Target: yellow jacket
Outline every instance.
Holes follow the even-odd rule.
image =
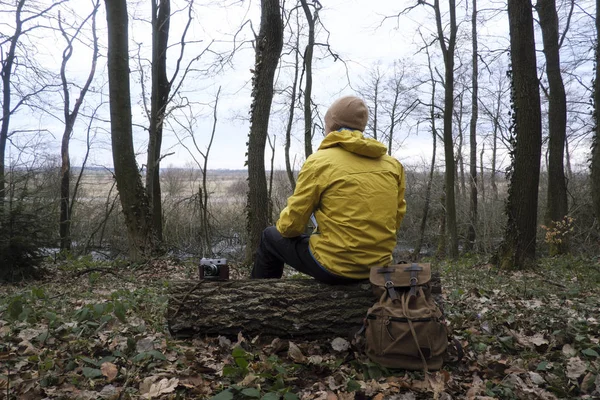
[[[392,252],[396,244],[396,233],[406,212],[404,171],[400,162],[386,154],[386,147],[376,140],[364,137],[360,131],[344,129],[327,134],[318,151],[308,157],[299,174],[294,194],[289,199],[276,224],[278,231],[285,237],[295,237],[303,233],[313,211],[318,224],[317,230],[310,236],[309,247],[314,258],[330,272],[342,276],[357,279],[366,279],[369,275],[369,267],[390,264]]]

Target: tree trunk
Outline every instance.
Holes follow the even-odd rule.
[[[126,0],[105,1],[107,18],[108,40],[108,68],[112,147],[114,170],[126,225],[129,244],[130,258],[135,261],[140,261],[152,255],[155,245],[151,216],[148,200],[136,162],[132,136],[132,121],[130,96],[128,40],[128,18]]]
[[[255,67],[254,71],[250,125],[250,131],[248,145],[248,178],[249,184],[247,218],[249,236],[246,251],[247,261],[253,260],[255,250],[259,243],[262,232],[268,225],[268,202],[267,185],[265,171],[265,149],[273,92],[274,75],[277,67],[283,45],[283,25],[280,7],[278,0],[261,0],[261,22],[259,34],[256,41]]]
[[[542,33],[546,63],[546,71],[549,87],[549,107],[548,111],[549,125],[549,152],[548,171],[547,208],[545,218],[547,226],[552,227],[558,222],[562,222],[568,212],[567,189],[564,168],[564,152],[566,136],[567,111],[565,90],[560,68],[558,19],[555,0],[538,0],[536,8],[539,16]],[[568,252],[568,241],[564,240],[559,244],[552,245],[551,254],[563,254]]]
[[[12,111],[11,108],[11,82],[12,70],[15,59],[15,54],[18,41],[22,32],[22,26],[21,13],[26,0],[19,0],[16,7],[15,18],[15,31],[9,42],[9,48],[5,55],[3,55],[1,73],[3,98],[2,101],[2,118],[0,128],[0,217],[2,217],[4,212],[4,203],[6,196],[5,189],[5,164],[6,146],[8,138],[9,124]]]
[[[167,311],[167,321],[170,332],[177,338],[199,336],[237,336],[240,331],[246,336],[253,337],[257,335],[283,337],[293,337],[311,339],[341,336],[346,337],[361,327],[367,311],[376,301],[369,282],[347,285],[327,285],[311,279],[293,280],[267,279],[269,280],[235,280],[220,282],[198,281],[182,281],[173,283]],[[432,277],[432,291],[436,300],[441,301],[441,288],[439,276],[435,273]]]
[[[530,1],[516,0],[508,0],[508,10],[510,34],[512,70],[515,135],[513,152],[514,157],[506,210],[508,218],[504,241],[499,254],[501,268],[525,268],[535,261],[538,194],[541,148],[541,115],[536,60],[532,8]]]
[[[470,204],[470,222],[467,235],[467,249],[472,251],[475,247],[475,243],[477,238],[478,208],[477,166],[477,131],[478,109],[478,52],[477,29],[477,0],[472,0],[472,88],[472,104],[470,124]]]
[[[449,0],[450,26],[450,34],[447,41],[447,46],[443,31],[439,0],[434,0],[434,7],[438,36],[438,41],[442,50],[444,61],[445,70],[444,93],[444,131],[443,135],[444,143],[445,167],[445,200],[446,212],[445,225],[450,236],[449,253],[450,257],[454,259],[458,257],[458,239],[456,215],[455,186],[454,143],[452,129],[452,123],[454,104],[454,54],[456,42],[457,25],[456,20],[456,9],[455,0]]]
[[[167,74],[167,56],[170,22],[170,0],[151,0],[152,8],[152,57],[151,76],[152,80],[151,105],[149,128],[149,137],[147,159],[146,190],[152,216],[152,224],[155,235],[159,242],[163,241],[162,212],[162,203],[160,181],[160,165],[162,138],[166,108],[169,100],[170,84]]]
[[[308,158],[312,153],[312,104],[311,100],[312,92],[312,62],[315,39],[315,21],[318,10],[315,10],[315,15],[314,19],[306,0],[301,0],[301,4],[307,20],[309,30],[308,37],[308,41],[304,55],[304,66],[306,74],[306,80],[304,94],[304,100],[305,148],[305,157]]]
[[[597,221],[600,221],[600,0],[596,0],[596,17],[595,21],[596,31],[595,73],[594,88],[594,107],[595,127],[592,145],[591,168],[591,183],[593,206],[593,211]],[[596,226],[600,227],[600,222]]]

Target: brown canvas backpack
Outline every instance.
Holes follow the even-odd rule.
[[[380,299],[368,311],[365,323],[366,353],[370,359],[385,367],[412,370],[436,370],[441,368],[448,345],[448,331],[443,319],[442,313],[432,297],[430,288],[431,272],[430,264],[419,263],[390,265],[386,267],[371,267],[370,278],[374,292]]]

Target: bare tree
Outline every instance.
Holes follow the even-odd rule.
[[[155,252],[156,240],[153,230],[151,212],[146,192],[144,188],[135,157],[132,135],[132,119],[130,94],[128,40],[128,17],[126,0],[112,0],[105,2],[106,8],[108,35],[108,68],[112,150],[115,175],[125,221],[129,243],[129,253],[132,260],[139,261],[149,257]]]
[[[555,223],[562,222],[568,212],[567,191],[566,179],[564,169],[564,153],[566,137],[567,113],[566,95],[561,72],[558,24],[558,18],[555,0],[538,0],[536,8],[538,13],[544,46],[544,53],[546,61],[546,71],[549,87],[549,107],[548,111],[549,133],[549,152],[548,173],[547,206],[545,217],[547,226],[553,227]],[[550,252],[561,254],[568,251],[568,242],[564,240],[559,244],[554,245]]]
[[[294,71],[294,77],[291,89],[288,119],[286,129],[284,153],[286,166],[286,170],[292,191],[295,189],[295,180],[293,168],[290,158],[291,135],[294,119],[294,114],[296,103],[296,94],[298,85],[299,67],[299,57],[300,49],[299,51],[300,41],[300,26],[298,17],[298,13],[296,13],[296,22],[297,28],[295,46],[293,51],[295,56]]]
[[[470,222],[467,237],[467,249],[471,250],[475,247],[475,243],[477,236],[478,206],[477,202],[478,198],[477,175],[477,131],[478,109],[478,55],[477,24],[477,0],[472,0],[472,19],[471,17],[472,28],[472,96],[470,128],[470,181]]]
[[[61,195],[60,202],[60,220],[59,224],[60,242],[60,246],[61,250],[71,250],[71,219],[72,203],[70,206],[70,185],[71,171],[69,147],[71,137],[72,137],[74,126],[85,97],[94,78],[99,51],[98,46],[98,40],[96,32],[96,17],[97,11],[100,6],[99,0],[96,0],[93,4],[93,9],[91,13],[82,23],[70,37],[63,25],[59,13],[59,26],[62,34],[67,44],[63,52],[60,73],[62,85],[63,95],[64,128],[61,145],[61,176],[60,191]],[[84,26],[91,17],[91,31],[93,39],[92,46],[93,50],[90,71],[84,84],[71,110],[69,84],[66,74],[67,65],[73,53],[73,42],[78,39],[78,36]]]
[[[246,257],[248,261],[253,260],[254,249],[258,246],[262,232],[268,225],[269,220],[268,211],[268,194],[264,162],[266,141],[268,133],[268,126],[273,95],[273,82],[283,45],[283,24],[279,0],[261,0],[261,23],[255,46],[255,66],[254,70],[250,124],[247,165],[248,165],[248,182],[249,182],[247,219],[249,236],[246,248]]]
[[[449,252],[450,257],[454,258],[458,258],[458,239],[456,213],[454,143],[452,129],[453,122],[454,96],[454,56],[456,45],[457,26],[456,13],[456,4],[455,0],[448,0],[449,12],[450,19],[449,24],[449,36],[445,36],[439,0],[433,0],[433,4],[425,1],[420,1],[419,4],[429,5],[434,11],[437,34],[437,39],[440,46],[444,61],[445,72],[444,77],[444,124],[443,135],[445,162],[445,183],[446,229],[450,235]]]
[[[31,85],[23,84],[23,82],[30,82],[29,78],[23,78],[16,91],[20,97],[13,106],[13,89],[18,85],[12,81],[16,68],[20,66],[28,69],[24,62],[16,63],[17,57],[17,50],[24,35],[44,26],[43,24],[39,24],[36,20],[49,14],[51,10],[65,2],[66,0],[57,1],[44,8],[36,8],[38,4],[32,4],[33,8],[27,12],[28,17],[23,18],[26,2],[25,0],[17,0],[14,15],[14,31],[11,36],[2,36],[0,43],[0,50],[1,54],[0,61],[0,76],[2,83],[2,111],[0,129],[0,214],[4,211],[5,189],[5,161],[7,142],[11,134],[9,129],[11,118],[22,106],[26,105],[34,98],[47,89],[49,85],[44,83]]]
[[[541,113],[536,61],[532,9],[531,0],[508,0],[512,71],[512,94],[514,105],[513,111],[515,136],[513,142],[513,162],[506,210],[508,218],[504,241],[499,251],[499,265],[504,268],[523,268],[533,263],[535,259],[537,219],[538,191],[541,149]]]
[[[595,70],[594,91],[593,95],[595,128],[593,138],[591,164],[591,188],[593,203],[593,209],[597,221],[600,221],[600,0],[596,0],[596,16],[595,21],[596,33]]]
[[[429,107],[429,117],[431,129],[431,133],[433,142],[432,151],[432,155],[428,179],[426,189],[421,221],[419,230],[419,234],[412,255],[413,259],[418,259],[423,244],[431,200],[431,194],[435,169],[437,145],[437,138],[438,134],[436,124],[436,118],[439,111],[436,107],[435,102],[437,81],[435,79],[431,59],[429,52],[429,48],[425,45],[425,49],[427,53],[427,59],[431,85],[432,85],[430,102]]]
[[[306,78],[304,93],[304,119],[305,127],[304,131],[305,145],[305,157],[308,158],[312,153],[312,125],[313,121],[312,114],[312,68],[313,54],[315,43],[315,24],[318,19],[318,13],[321,8],[321,6],[318,0],[313,1],[314,12],[311,12],[310,8],[306,0],[300,0],[308,25],[308,42],[305,49],[304,56],[304,70]]]

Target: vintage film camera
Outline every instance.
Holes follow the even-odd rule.
[[[199,277],[202,281],[204,279],[211,280],[229,280],[229,267],[227,264],[227,259],[223,258],[202,258],[200,262],[199,269]]]

